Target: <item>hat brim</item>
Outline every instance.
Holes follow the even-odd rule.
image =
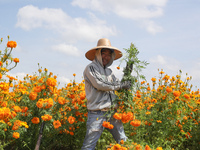
[[[116,60],[122,57],[122,52],[118,49],[114,47],[110,46],[109,47],[107,46],[98,46],[96,47],[95,47],[86,52],[85,57],[90,60],[93,61],[95,58],[95,54],[97,49],[108,48],[109,49],[113,49],[115,53],[115,57],[114,60]]]

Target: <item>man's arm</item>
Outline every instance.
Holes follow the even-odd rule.
[[[91,65],[89,65],[86,69],[84,73],[86,77],[95,88],[99,90],[106,91],[110,91],[119,90],[120,88],[121,87],[119,82],[115,82],[111,83],[112,82],[107,81],[107,79],[103,78],[103,77],[95,67]]]

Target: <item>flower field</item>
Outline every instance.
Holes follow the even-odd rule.
[[[11,150],[21,149],[26,150],[38,149],[43,150],[49,149],[50,150],[80,150],[85,136],[87,115],[85,91],[84,86],[84,81],[77,83],[75,79],[76,74],[72,74],[72,82],[61,88],[58,88],[57,77],[47,69],[39,66],[38,70],[32,75],[26,75],[23,80],[7,75],[9,71],[15,68],[20,60],[11,56],[12,51],[18,44],[14,41],[8,41],[6,49],[1,52],[0,64],[1,68],[0,73],[0,149]],[[117,113],[109,112],[117,119],[122,120],[128,140],[117,144],[106,129],[103,133],[97,144],[97,149],[114,150],[173,150],[196,150],[200,149],[200,96],[199,89],[192,90],[192,85],[189,84],[191,77],[187,77],[183,81],[180,74],[170,77],[161,70],[159,73],[159,78],[152,78],[151,84],[144,81],[136,81],[139,86],[138,90],[129,89],[128,94],[122,91],[115,93],[120,97],[115,101],[119,105]],[[114,128],[108,121],[101,124],[106,128]],[[4,40],[1,37],[1,42]]]

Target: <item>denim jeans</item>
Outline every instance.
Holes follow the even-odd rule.
[[[109,129],[105,128],[113,135],[113,137],[117,143],[120,143],[121,139],[122,140],[126,141],[127,138],[124,131],[123,124],[121,121],[122,120],[118,120],[112,117],[110,118],[107,117],[107,114],[105,115],[106,112],[100,111],[88,111],[87,128],[86,135],[81,150],[95,150],[95,148],[96,144],[102,133],[104,129],[103,125],[102,127],[103,121],[109,121],[114,127],[113,129]],[[108,119],[110,120],[107,120]]]

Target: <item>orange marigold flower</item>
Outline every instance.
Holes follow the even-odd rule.
[[[65,99],[62,97],[58,97],[58,103],[62,105],[65,104]]]
[[[179,92],[181,91],[174,91],[173,94],[175,97],[179,97],[181,93]]]
[[[46,82],[48,86],[50,86],[55,87],[57,83],[57,80],[53,78],[48,78]]]
[[[154,78],[150,79],[154,82],[156,81],[156,78]]]
[[[31,120],[33,124],[38,124],[40,121],[38,117],[33,117],[33,119]]]
[[[40,90],[42,90],[40,86],[37,86],[33,88],[33,91],[38,93],[42,91]]]
[[[187,94],[184,94],[184,96],[187,100],[188,99],[191,97]]]
[[[53,125],[56,130],[57,128],[61,127],[61,122],[58,120],[56,120],[58,121],[54,120]]]
[[[0,72],[0,79],[2,79],[2,74]]]
[[[42,108],[43,106],[43,99],[39,99],[36,104],[36,105],[38,108]]]
[[[121,119],[123,123],[125,123],[129,122],[129,121],[134,119],[133,113],[131,112],[127,112],[129,113],[123,113],[122,115],[122,119]]]
[[[168,87],[166,89],[167,93],[168,93],[172,92],[172,88]]]
[[[12,60],[16,63],[19,63],[19,58],[15,58]]]
[[[75,118],[71,116],[69,116],[68,121],[71,125],[72,124],[75,122]]]
[[[141,125],[141,121],[136,119],[135,120],[130,122],[130,123],[132,126],[137,127]]]
[[[186,120],[188,119],[187,116],[184,116],[183,119]]]
[[[31,92],[29,95],[29,99],[31,100],[35,100],[37,97],[37,93],[35,92]]]
[[[163,74],[166,72],[161,71],[158,73]]]
[[[145,147],[145,150],[151,150],[151,149],[147,144]]]
[[[14,124],[12,128],[13,131],[14,129],[14,131],[19,129],[19,125],[15,124]]]
[[[104,127],[109,129],[113,129],[115,127],[111,124],[109,123],[111,122],[104,121],[102,125]]]
[[[157,120],[158,123],[162,123],[162,121],[161,120]]]
[[[14,138],[18,139],[20,136],[21,135],[17,132],[13,132],[13,138]]]
[[[124,141],[122,140],[121,139],[120,144],[124,144]]]
[[[84,100],[86,96],[85,92],[82,92],[78,95],[80,95],[80,99],[83,100]]]
[[[17,44],[16,41],[8,41],[7,43],[7,47],[14,48],[16,48]]]
[[[14,111],[17,112],[22,112],[22,109],[18,106],[14,106]]]
[[[76,75],[74,72],[73,76],[75,77]]]
[[[120,150],[121,149],[121,145],[120,144],[116,144],[113,146],[113,150]]]
[[[51,98],[47,98],[49,99],[45,99],[44,102],[48,104],[45,106],[45,109],[49,108],[53,106],[53,99]]]
[[[196,103],[200,105],[200,100],[199,98],[196,102]]]
[[[147,89],[149,91],[152,89],[148,86]]]

